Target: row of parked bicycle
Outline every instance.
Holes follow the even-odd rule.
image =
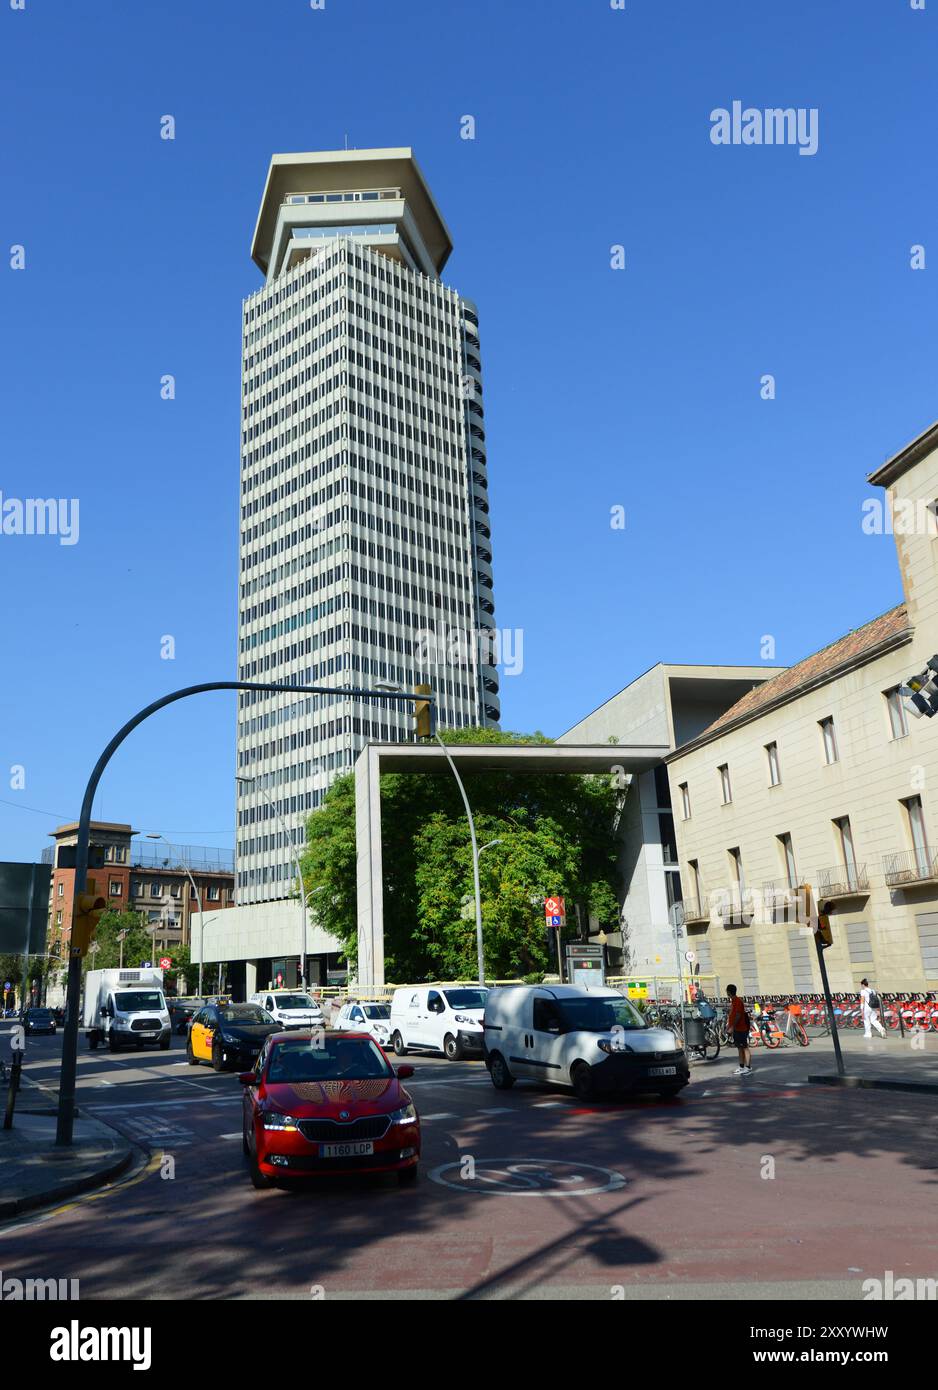
[[[938,1032],[938,994],[930,993],[881,994],[880,1019],[884,1027],[894,1030],[923,1031]],[[756,1003],[768,1010],[785,1010],[796,1017],[805,1027],[828,1028],[827,1007],[823,995],[803,995],[799,996],[761,996],[744,1001],[751,1015]],[[851,994],[834,994],[832,998],[835,1025],[839,1028],[859,1028],[863,1026],[863,1012],[859,996]]]

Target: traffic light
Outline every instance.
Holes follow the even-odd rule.
[[[925,670],[909,677],[903,685],[898,688],[906,710],[916,718],[924,716],[931,718],[938,712],[938,655],[934,655],[927,663]]]
[[[431,687],[425,683],[414,686],[415,693],[428,698],[416,700],[414,706],[415,733],[417,738],[431,738],[433,734],[433,713],[431,697]]]
[[[828,912],[830,904],[824,901],[818,901],[817,924],[815,930],[820,946],[822,950],[832,945],[832,931]]]
[[[86,892],[75,894],[70,944],[72,950],[77,949],[83,957],[86,954],[94,937],[100,919],[107,906],[107,900],[97,894],[95,880],[88,878],[86,885]]]

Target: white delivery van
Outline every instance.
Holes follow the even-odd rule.
[[[284,1030],[297,1029],[322,1028],[324,1021],[321,1006],[306,993],[300,990],[277,989],[253,993],[248,1001],[257,1004],[269,1012],[275,1020]]]
[[[489,990],[481,986],[443,985],[427,985],[397,988],[393,995],[390,1014],[391,1042],[397,1056],[404,1056],[408,1050],[424,1049],[444,1052],[450,1060],[457,1060],[470,1053],[480,1053],[482,1049],[482,1018]]]
[[[600,1092],[651,1092],[672,1097],[689,1082],[689,1063],[673,1031],[649,1027],[638,1010],[618,990],[569,985],[499,987],[489,992],[484,1015],[484,1057],[494,1086],[507,1090],[518,1078],[572,1087],[578,1098],[587,1099]]]
[[[115,969],[89,970],[85,976],[83,1022],[90,1047],[94,1050],[101,1043],[107,1043],[113,1052],[124,1046],[140,1048],[148,1044],[167,1050],[171,1043],[171,1023],[163,991],[163,971],[157,968],[144,967],[136,969]]]

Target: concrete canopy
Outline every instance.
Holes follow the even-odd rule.
[[[444,752],[438,745],[413,745],[394,743],[369,743],[363,748],[355,764],[356,809],[358,977],[361,986],[383,986],[385,982],[384,963],[383,882],[380,787],[380,772],[449,772]],[[461,776],[483,771],[575,773],[601,775],[637,774],[657,766],[670,750],[668,745],[469,745],[447,744],[447,749]],[[466,788],[471,805],[471,781]]]

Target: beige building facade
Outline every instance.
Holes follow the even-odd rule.
[[[753,690],[667,758],[689,947],[722,982],[735,981],[745,994],[814,993],[821,988],[813,939],[797,922],[795,889],[806,882],[829,904],[833,939],[825,957],[833,991],[853,992],[864,975],[885,992],[938,990],[938,719],[913,717],[897,689],[938,652],[938,431],[935,424],[869,477],[875,491],[858,508],[858,523],[868,533],[891,532],[895,540],[905,601]]]

